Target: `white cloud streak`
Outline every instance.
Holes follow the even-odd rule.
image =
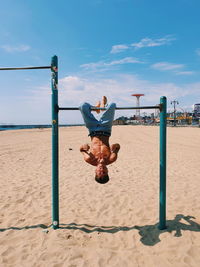
[[[182,64],[177,64],[165,62],[160,62],[156,63],[152,65],[151,64],[151,68],[158,70],[164,71],[167,70],[174,70],[181,69],[185,66]]]
[[[119,53],[124,51],[130,48],[128,47],[130,46],[126,45],[120,44],[122,45],[116,45],[112,46],[112,48],[110,53],[113,54]]]
[[[171,44],[172,40],[173,41],[177,39],[172,35],[167,35],[163,37],[155,39],[146,37],[146,38],[141,39],[139,42],[137,42],[130,44],[125,44],[113,45],[110,52],[112,54],[120,53],[128,50],[133,48],[136,49],[140,49],[146,47],[156,47]]]
[[[196,53],[199,57],[200,55],[200,48],[196,49]]]
[[[177,75],[192,75],[196,73],[192,71],[187,71],[181,70],[186,66],[183,64],[177,64],[166,62],[157,62],[159,63],[152,64],[151,67],[153,69],[161,71],[171,71]]]
[[[99,69],[104,68],[108,69],[109,67],[118,65],[127,64],[142,63],[144,63],[136,58],[130,57],[125,57],[125,58],[118,60],[111,61],[109,62],[101,61],[93,63],[82,64],[80,67],[84,69],[91,70],[95,70]]]
[[[176,75],[192,75],[196,73],[193,71],[178,71],[177,70]]]
[[[1,48],[5,51],[9,53],[18,52],[25,52],[31,49],[31,47],[27,45],[20,45],[16,46],[6,45],[2,45]]]
[[[134,48],[138,49],[146,47],[156,47],[165,45],[170,44],[171,44],[172,40],[173,41],[177,39],[175,38],[171,35],[168,35],[162,38],[154,39],[150,38],[146,37],[148,38],[143,38],[140,42],[136,43],[132,43],[131,46],[136,47]]]

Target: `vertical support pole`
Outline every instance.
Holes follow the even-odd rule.
[[[160,99],[160,104],[161,108],[160,113],[160,192],[159,211],[159,229],[161,230],[166,228],[166,127],[166,117],[167,105],[167,101],[165,96],[162,96]]]
[[[51,65],[52,77],[51,81],[52,93],[52,223],[53,229],[55,229],[59,228],[59,149],[58,151],[59,144],[58,139],[59,141],[58,130],[58,99],[58,60],[57,56],[53,56],[52,58]]]

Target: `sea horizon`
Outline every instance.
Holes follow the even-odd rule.
[[[30,129],[37,129],[50,128],[53,126],[50,124],[9,124],[5,123],[7,124],[0,124],[0,131],[11,130]],[[82,126],[85,124],[60,124],[59,127],[67,127],[78,126]]]

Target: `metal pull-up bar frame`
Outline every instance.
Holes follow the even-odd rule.
[[[79,110],[79,107],[59,107],[58,104],[58,60],[57,56],[53,56],[51,62],[51,66],[29,67],[5,68],[0,68],[0,70],[17,70],[40,69],[51,69],[52,75],[51,81],[52,95],[52,223],[53,229],[59,228],[59,155],[58,151],[59,143],[59,134],[58,130],[59,128],[59,124],[58,115],[60,110]],[[166,229],[166,119],[167,101],[165,96],[160,97],[160,104],[153,106],[129,107],[116,107],[117,110],[134,109],[160,109],[160,171],[159,204],[159,229]],[[106,110],[106,108],[100,108],[92,107],[92,110],[100,109],[101,110]]]
[[[159,109],[162,107],[159,105],[155,105],[157,106],[148,106],[132,107],[117,107],[114,109],[119,110],[135,109]],[[58,107],[58,110],[79,110],[79,108],[77,107]],[[91,110],[106,110],[106,106],[105,108],[98,107],[98,108],[93,106],[92,108],[91,106]]]
[[[0,68],[0,70],[23,70],[38,69],[51,69],[51,66],[43,66],[33,67],[29,66],[31,67],[19,67],[13,68],[15,67],[11,68]]]
[[[59,202],[58,195],[59,197],[58,188],[59,167],[58,150],[58,130],[59,126],[58,117],[59,111],[64,110],[79,110],[79,107],[59,107],[58,102],[58,72],[57,74],[58,66],[58,60],[55,55],[52,59],[52,83],[51,81],[52,87],[52,212],[53,228],[55,229],[59,228]],[[160,98],[160,104],[154,106],[128,107],[116,107],[117,110],[134,109],[160,109],[160,176],[159,212],[159,229],[166,229],[166,107],[167,103],[165,95]],[[92,110],[100,109],[101,110],[106,110],[106,108],[102,108],[92,107]]]

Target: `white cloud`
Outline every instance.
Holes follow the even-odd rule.
[[[176,75],[192,75],[196,73],[192,71],[191,71],[178,71],[177,70]]]
[[[142,62],[135,58],[131,57],[127,57],[119,60],[111,61],[112,62],[105,64],[108,66],[117,65],[131,63],[142,63]]]
[[[16,52],[24,52],[30,50],[31,48],[30,46],[26,45],[10,46],[12,45],[3,45],[0,47],[4,50],[9,53]]]
[[[184,75],[186,76],[195,74],[195,72],[193,71],[189,71],[181,70],[186,66],[183,64],[177,64],[166,62],[159,62],[157,63],[156,63],[152,65],[151,64],[151,68],[156,70],[163,71],[172,71],[174,74],[179,75]]]
[[[79,91],[84,90],[84,80],[82,80],[76,76],[68,76],[60,80],[61,86],[62,89],[66,90],[70,89],[71,90]]]
[[[59,105],[61,107],[78,107],[80,103],[85,101],[94,104],[101,99],[102,95],[106,95],[109,102],[116,102],[118,106],[135,106],[137,100],[130,94],[137,93],[142,93],[146,95],[141,98],[141,105],[155,105],[159,103],[160,96],[165,95],[168,99],[168,103],[174,99],[178,99],[180,107],[189,106],[195,103],[196,99],[200,99],[200,83],[193,83],[180,86],[174,83],[166,83],[154,82],[140,79],[137,75],[133,75],[116,74],[109,77],[111,78],[103,78],[95,75],[85,76],[73,75],[64,77],[58,81]],[[16,102],[16,96],[9,95],[8,98],[4,98],[0,107],[0,122],[11,122],[15,123],[20,121],[21,124],[26,123],[51,123],[50,111],[51,109],[51,90],[48,84],[38,87],[31,87],[25,90],[29,95],[19,96]],[[59,111],[59,119],[60,123],[83,123],[81,115],[79,111]],[[123,115],[130,116],[136,113],[132,110],[118,111],[117,109],[116,113],[116,117]],[[148,110],[149,114],[154,110]]]
[[[107,69],[109,67],[116,65],[128,64],[132,63],[130,64],[137,63],[144,63],[140,61],[136,58],[130,57],[125,57],[125,58],[118,60],[111,61],[109,62],[101,61],[93,63],[89,63],[81,65],[80,67],[86,69],[96,70],[101,68],[105,68]]]
[[[171,99],[179,98],[191,95],[191,87],[195,95],[200,95],[200,90],[197,90],[199,84],[194,85],[190,85],[182,87],[177,85],[173,83],[161,83],[151,82],[147,80],[141,80],[136,76],[132,75],[128,75],[120,74],[122,75],[114,76],[110,79],[106,78],[105,79],[92,77],[93,78],[83,78],[79,76],[68,76],[60,80],[59,81],[59,87],[60,101],[61,105],[70,106],[78,106],[81,102],[86,101],[90,102],[93,104],[98,100],[104,95],[108,96],[109,101],[117,102],[118,106],[122,106],[135,105],[135,99],[130,94],[137,93],[144,93],[145,95],[141,101],[146,105],[158,104],[160,96],[164,95]],[[81,85],[82,90],[77,90],[77,85],[78,87]]]
[[[116,45],[112,46],[111,52],[109,53],[114,54],[119,53],[124,51],[130,48],[128,47],[130,46],[122,44],[120,45]]]
[[[135,105],[135,99],[130,94],[137,93],[142,93],[146,95],[142,99],[143,105],[151,105],[158,104],[160,96],[164,95],[168,97],[168,100],[184,98],[185,96],[185,105],[190,105],[187,103],[188,97],[192,93],[195,98],[200,98],[200,83],[185,84],[184,86],[180,86],[174,83],[165,83],[153,82],[140,79],[137,75],[117,74],[119,75],[114,75],[109,78],[89,77],[83,77],[75,75],[73,76],[67,76],[59,80],[58,84],[59,100],[59,106],[78,106],[81,102],[86,101],[93,104],[97,101],[101,99],[102,95],[106,95],[108,97],[109,101],[116,102],[118,106],[128,106]],[[37,101],[40,105],[45,107],[42,103],[43,101],[50,102],[50,97],[51,91],[49,86],[41,86],[29,91],[30,95],[25,98],[27,103],[30,98],[30,102]]]
[[[80,65],[81,68],[86,69],[93,69],[94,70],[100,67],[103,67],[105,63],[103,61],[99,61],[99,62],[92,63],[88,63]]]
[[[199,57],[200,55],[200,48],[196,49],[196,53]]]
[[[167,70],[174,70],[181,69],[185,66],[182,64],[177,64],[165,62],[160,62],[156,63],[152,65],[151,64],[151,68],[158,70],[164,71]]]
[[[147,37],[142,39],[138,42],[130,44],[127,44],[113,45],[110,52],[111,54],[115,54],[118,53],[123,52],[130,49],[134,47],[136,49],[140,49],[146,47],[157,47],[159,46],[171,44],[172,40],[173,41],[177,39],[172,35],[167,35],[163,37],[155,39],[156,38],[151,38]]]
[[[152,39],[147,37],[142,39],[140,42],[136,43],[132,43],[131,46],[135,47],[137,49],[145,47],[155,47],[169,44],[173,41],[177,39],[175,38],[171,35],[168,35],[162,38],[154,39]]]

